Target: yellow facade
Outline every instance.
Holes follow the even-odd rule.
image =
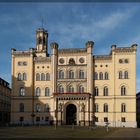
[[[82,48],[60,49],[57,43],[51,43],[51,54],[48,53],[48,32],[41,28],[36,31],[36,48],[31,48],[27,51],[17,51],[12,48],[12,97],[11,120],[12,124],[53,124],[53,123],[60,124],[92,125],[94,124],[103,126],[109,123],[109,126],[118,127],[136,127],[136,50],[138,45],[134,44],[130,47],[118,47],[113,44],[109,55],[94,55],[93,50],[94,42],[90,41],[86,42],[86,47]]]

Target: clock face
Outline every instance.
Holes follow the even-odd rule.
[[[80,58],[79,61],[80,63],[84,63],[84,58]]]
[[[62,65],[64,63],[64,59],[62,58],[60,58],[59,61]]]
[[[128,59],[123,60],[126,62],[124,63],[128,63]]]

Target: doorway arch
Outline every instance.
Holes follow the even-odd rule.
[[[77,119],[77,109],[75,105],[73,104],[69,104],[66,108],[66,124],[68,125],[72,125],[72,124],[76,125]]]

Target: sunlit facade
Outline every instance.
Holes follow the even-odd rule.
[[[36,32],[36,48],[31,48],[27,51],[18,51],[12,48],[12,97],[11,120],[11,124],[48,124],[69,125],[73,124],[78,125],[92,125],[95,123],[96,125],[105,126],[108,121],[109,126],[118,127],[136,127],[136,51],[138,45],[134,44],[130,47],[118,47],[112,44],[110,53],[107,55],[94,55],[94,42],[88,41],[84,48],[69,48],[61,49],[56,42],[51,43],[51,54],[48,53],[48,33],[44,28],[39,28]]]

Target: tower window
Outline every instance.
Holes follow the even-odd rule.
[[[119,71],[119,79],[122,79],[123,77],[122,71]]]
[[[43,73],[41,73],[41,81],[45,81],[45,74]]]
[[[108,80],[108,72],[105,72],[105,80]]]
[[[71,69],[69,72],[69,79],[74,79],[74,73]]]
[[[18,73],[18,79],[19,81],[22,80],[22,74],[20,73]]]
[[[22,86],[19,90],[20,97],[21,96],[25,96],[25,88],[23,87]]]
[[[68,92],[70,92],[70,93],[74,92],[74,90],[73,86],[70,85],[68,88]]]
[[[128,79],[128,71],[125,71],[124,74],[124,79]]]
[[[58,92],[60,93],[64,93],[64,89],[62,85],[61,85],[59,86],[58,87]]]
[[[25,73],[23,73],[23,80],[27,80],[27,74]]]

